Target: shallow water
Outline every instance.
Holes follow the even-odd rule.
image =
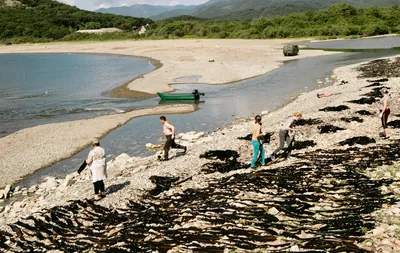
[[[132,99],[122,99],[105,97],[101,94],[134,78],[155,69],[146,59],[130,57],[102,55],[67,54],[0,54],[0,137],[24,128],[44,124],[90,117],[111,113],[122,112],[132,107]]]
[[[387,49],[396,48],[400,47],[400,36],[389,36],[391,37],[373,38],[347,39],[343,40],[334,40],[326,41],[312,42],[305,44],[307,46],[311,48],[335,49],[365,49],[363,50],[370,49]]]
[[[178,115],[167,115],[168,119],[177,127],[177,132],[198,131],[210,132],[235,120],[233,116],[247,117],[259,113],[264,110],[273,110],[292,100],[297,94],[319,88],[316,80],[329,76],[334,68],[364,61],[373,58],[393,55],[398,52],[386,51],[385,52],[363,53],[347,53],[304,59],[288,62],[281,68],[271,72],[266,75],[227,85],[210,85],[196,84],[174,85],[178,92],[186,92],[196,89],[207,94],[202,98],[205,102],[199,104],[199,109],[194,113]],[[161,127],[157,116],[149,116],[134,119],[127,124],[112,132],[102,140],[102,144],[106,149],[110,159],[122,153],[126,153],[132,156],[147,156],[155,153],[145,149],[145,143],[155,143],[162,136]],[[23,184],[27,185],[38,182],[47,175],[62,176],[77,170],[89,151],[88,149],[81,152],[73,157],[39,172],[27,179]],[[158,97],[135,103],[141,106],[157,105],[159,101]],[[289,115],[282,115],[283,120]]]

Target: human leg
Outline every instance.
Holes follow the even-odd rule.
[[[105,188],[104,181],[102,180],[97,182],[99,183],[99,193],[101,196],[105,196]]]
[[[389,114],[390,116],[390,109],[389,109],[385,110],[385,111],[382,116],[382,126],[384,130],[385,136],[387,139],[389,136],[388,125],[387,125]]]
[[[251,163],[251,167],[254,168],[256,167],[255,164],[257,160],[259,152],[260,147],[260,143],[258,141],[252,140],[253,150],[253,157]]]
[[[260,145],[259,151],[261,152],[261,163],[260,161],[261,165],[263,165],[264,167],[265,163],[265,151],[263,146],[261,142]]]
[[[172,145],[173,141],[172,136],[170,135],[168,135],[166,136],[167,140],[164,146],[164,160],[168,160],[168,157],[169,151]]]
[[[272,153],[271,157],[274,159],[278,152],[282,150],[284,148],[284,144],[286,137],[287,133],[288,132],[284,130],[280,130],[279,135],[280,143],[278,148]]]

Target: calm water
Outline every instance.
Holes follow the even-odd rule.
[[[387,49],[396,48],[400,47],[400,36],[389,36],[391,37],[375,38],[369,38],[355,39],[341,40],[325,41],[306,43],[305,45],[312,48],[335,49]]]
[[[67,54],[27,54],[5,55],[0,54],[0,137],[24,128],[46,123],[50,123],[90,117],[110,113],[120,112],[133,107],[131,99],[119,99],[106,97],[101,94],[136,77],[154,70],[154,66],[149,64],[148,60],[130,57],[97,55]]]
[[[203,99],[206,102],[199,104],[199,110],[193,113],[181,115],[171,115],[166,117],[177,127],[178,132],[197,131],[209,132],[223,126],[228,122],[234,121],[234,115],[245,117],[259,113],[264,110],[273,110],[290,101],[293,97],[302,92],[306,92],[317,88],[317,80],[330,75],[333,69],[337,67],[360,62],[373,58],[382,57],[397,54],[396,50],[371,53],[346,53],[312,58],[289,62],[281,68],[262,76],[233,84],[216,86],[196,84],[175,85],[179,93],[197,89],[207,94]],[[156,143],[161,134],[161,127],[157,116],[148,116],[135,119],[118,129],[112,132],[102,140],[102,144],[106,149],[110,158],[123,153],[135,156],[143,156],[155,154],[151,151],[147,151],[144,147],[147,142]],[[34,175],[24,182],[25,185],[40,181],[46,175],[62,176],[76,170],[89,151],[88,148],[71,158],[57,164]],[[155,105],[159,103],[159,99],[155,98],[137,102],[135,104],[143,106]]]

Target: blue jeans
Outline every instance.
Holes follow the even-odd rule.
[[[261,153],[261,164],[264,165],[265,165],[265,153],[262,144],[258,141],[252,140],[252,144],[254,149],[253,158],[251,163],[251,167],[254,168],[259,154],[260,151]]]

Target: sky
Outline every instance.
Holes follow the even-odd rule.
[[[89,10],[95,10],[101,8],[115,7],[122,6],[130,6],[136,4],[140,4],[163,5],[176,5],[180,4],[187,5],[196,5],[204,3],[209,0],[57,0],[57,1],[72,5],[82,9]]]

